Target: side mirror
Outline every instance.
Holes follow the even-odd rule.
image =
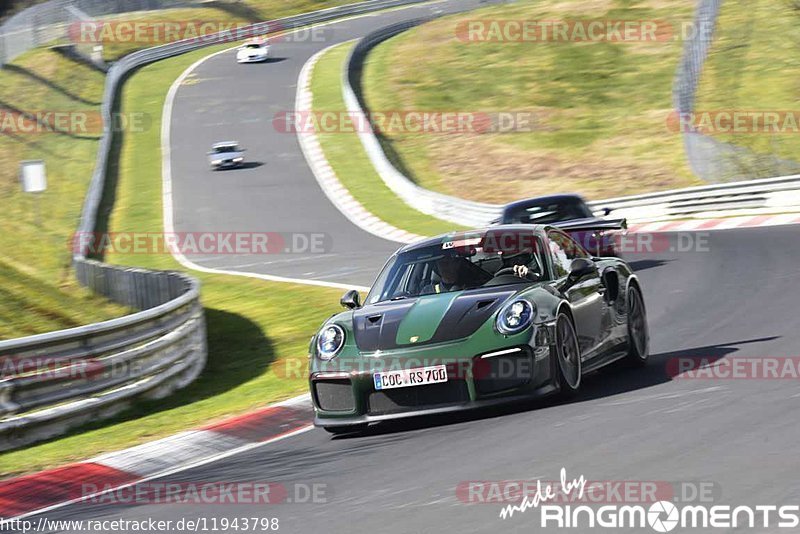
[[[577,258],[571,262],[571,270],[567,278],[571,281],[574,282],[587,275],[589,275],[597,272],[597,268],[593,261],[586,258]]]
[[[603,209],[602,207],[602,211],[604,215],[604,216],[608,216],[613,210],[613,208],[609,207],[604,207]]]
[[[360,296],[357,290],[350,290],[344,294],[340,300],[340,304],[344,307],[350,309],[355,309],[361,307]]]

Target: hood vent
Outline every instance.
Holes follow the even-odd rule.
[[[495,299],[492,299],[488,300],[482,300],[477,303],[476,309],[479,310],[491,305],[497,300]]]
[[[428,331],[432,333],[413,345],[417,347],[428,344],[441,343],[466,338],[478,330],[506,300],[517,292],[519,288],[515,286],[510,287],[495,287],[457,293],[439,295],[438,299],[447,300],[446,310],[443,306],[433,306],[436,310],[417,305],[418,299],[411,299],[380,303],[363,307],[353,311],[353,326],[355,341],[360,351],[371,352],[378,350],[390,350],[406,346],[412,336],[420,336]],[[406,320],[410,320],[405,329],[401,331],[401,325]],[[436,296],[428,296],[428,300],[436,299]]]

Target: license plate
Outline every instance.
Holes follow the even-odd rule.
[[[405,370],[398,370],[382,372],[378,372],[373,374],[375,389],[378,390],[417,386],[446,382],[447,380],[447,373],[445,364],[436,366],[424,367]]]

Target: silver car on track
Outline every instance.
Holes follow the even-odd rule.
[[[212,169],[217,170],[219,169],[240,167],[244,161],[244,155],[245,149],[240,146],[237,141],[225,141],[213,144],[210,152],[208,152],[209,163]]]

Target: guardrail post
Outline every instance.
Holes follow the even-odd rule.
[[[113,364],[115,356],[126,363],[131,359],[145,361],[145,372],[118,380],[103,367],[98,374],[75,378],[61,376],[46,367],[36,372],[0,380],[0,451],[63,433],[77,424],[116,413],[135,399],[171,391],[185,386],[200,374],[207,359],[205,320],[199,294],[199,280],[185,275],[107,265],[87,258],[87,250],[79,250],[73,256],[76,277],[79,282],[119,303],[145,309],[124,317],[75,328],[0,342],[0,353],[47,354],[47,360],[77,359],[90,363]],[[101,112],[108,125],[120,78],[129,71],[152,62],[215,44],[224,39],[225,32],[220,32],[214,39],[176,42],[135,52],[115,63],[107,73]],[[78,233],[90,233],[96,231],[96,221],[105,182],[113,132],[106,129],[99,143],[96,166],[84,201]],[[371,2],[276,20],[275,28],[290,27],[329,20],[350,12],[365,12],[423,0],[398,0],[389,2]],[[59,22],[42,4],[31,8],[37,22],[52,24]],[[8,41],[0,34],[0,57],[8,60]],[[39,41],[37,26],[29,29],[35,43]],[[181,323],[165,333],[167,321]]]
[[[13,391],[13,384],[11,379],[7,378],[0,380],[0,415],[4,416],[9,414],[13,414],[19,410],[20,406],[11,400],[11,396]]]

